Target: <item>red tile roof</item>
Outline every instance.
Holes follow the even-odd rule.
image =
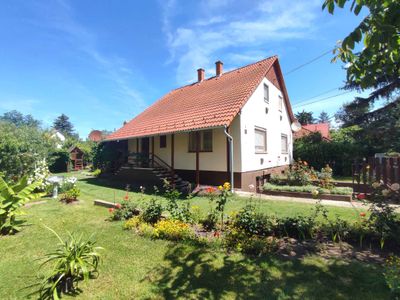
[[[314,132],[319,132],[323,138],[330,141],[330,139],[331,141],[329,129],[330,131],[330,124],[328,123],[320,123],[316,124],[312,124],[302,125],[302,129],[299,131],[295,133],[295,138],[300,138]]]
[[[295,119],[293,115],[277,57],[273,56],[255,63],[224,73],[218,77],[212,77],[201,82],[197,82],[171,91],[129,122],[106,138],[106,140],[112,140],[163,134],[182,131],[186,131],[216,127],[229,126],[264,77],[266,77],[283,92],[291,121]]]

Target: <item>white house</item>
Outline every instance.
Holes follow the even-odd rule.
[[[142,167],[163,167],[175,176],[178,175],[185,180],[199,184],[218,185],[229,180],[236,189],[248,190],[250,184],[256,185],[256,177],[283,171],[292,161],[293,129],[297,123],[294,117],[277,57],[273,56],[258,62],[224,73],[222,61],[216,62],[216,76],[206,79],[202,68],[198,70],[198,81],[194,83],[171,91],[121,128],[107,137],[105,141],[126,141],[130,155],[147,159],[149,164],[142,164]]]

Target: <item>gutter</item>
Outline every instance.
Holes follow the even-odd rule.
[[[229,141],[230,153],[230,158],[229,162],[230,166],[230,170],[231,174],[230,173],[231,183],[231,192],[234,192],[234,178],[233,161],[233,137],[227,132],[227,128],[225,125],[224,129],[224,133],[227,137]]]

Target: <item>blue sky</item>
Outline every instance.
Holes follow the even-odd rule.
[[[0,113],[15,109],[43,120],[44,126],[50,126],[56,116],[66,113],[83,139],[93,129],[105,129],[112,130],[120,127],[124,120],[129,120],[170,90],[195,80],[197,68],[205,68],[207,77],[214,75],[214,61],[222,60],[226,71],[277,54],[285,73],[334,47],[335,43],[352,30],[365,12],[357,18],[346,10],[338,10],[334,17],[321,10],[322,0],[265,0],[243,1],[224,0],[188,1],[144,1],[40,0],[34,1],[15,0],[2,2],[0,12]],[[343,86],[345,72],[341,63],[331,64],[332,55],[328,54],[315,62],[285,76],[290,99],[295,111],[304,109],[313,111],[317,116],[323,109],[332,115],[344,102],[352,99],[356,93],[350,93],[306,106],[295,106],[300,102],[327,91],[332,91],[309,101],[331,96],[344,92],[334,89]]]

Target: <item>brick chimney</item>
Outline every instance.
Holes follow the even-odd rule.
[[[198,76],[198,82],[202,82],[205,78],[205,70],[201,68],[197,70]]]
[[[216,76],[218,76],[222,75],[223,71],[223,63],[220,61],[218,61],[214,64],[216,64]]]

